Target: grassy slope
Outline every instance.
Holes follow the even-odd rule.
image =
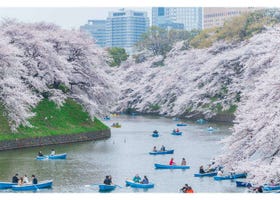
[[[4,115],[5,111],[4,107],[0,102],[0,133],[4,133],[6,134],[11,133],[11,132],[7,118]]]
[[[32,128],[19,126],[18,133],[7,134],[3,134],[2,129],[0,135],[0,140],[8,140],[18,138],[26,138],[44,136],[67,134],[83,133],[87,132],[110,129],[95,117],[93,122],[87,112],[83,111],[82,106],[69,98],[61,108],[57,108],[54,102],[49,101],[45,99],[39,103],[37,107],[32,111],[36,113],[36,116],[30,119],[29,121],[34,127]]]

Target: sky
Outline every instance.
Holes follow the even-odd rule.
[[[278,0],[270,0],[268,3],[263,0],[136,0],[103,0],[99,1],[93,0],[50,0],[46,1],[26,0],[8,0],[10,1],[0,0],[0,19],[7,18],[18,19],[18,21],[29,22],[41,22],[41,21],[54,23],[66,29],[78,28],[82,25],[86,24],[88,19],[106,19],[109,11],[115,11],[122,7],[127,9],[131,8],[135,10],[146,11],[148,12],[148,16],[151,22],[151,7],[161,6],[170,7],[188,7],[192,6],[213,7],[227,7],[266,6],[274,6],[278,4]]]

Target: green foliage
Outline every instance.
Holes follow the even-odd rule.
[[[5,117],[6,113],[5,109],[2,103],[0,101],[0,134],[10,134],[11,132],[8,120],[6,116]]]
[[[6,140],[18,138],[25,138],[46,136],[68,134],[83,133],[95,131],[108,129],[109,128],[96,118],[92,120],[87,112],[83,111],[82,106],[71,99],[67,99],[65,103],[62,107],[58,108],[57,107],[54,102],[44,99],[32,110],[37,114],[28,121],[34,126],[32,128],[20,126],[17,130],[19,132],[12,134],[0,134],[0,140]]]
[[[131,108],[127,108],[125,112],[127,114],[131,114],[136,112],[136,109],[134,108],[129,107]]]
[[[109,65],[112,67],[116,66],[120,66],[121,62],[127,60],[128,56],[128,55],[125,50],[124,48],[116,47],[111,47],[113,48],[109,48],[108,50],[110,57],[113,60],[109,61]]]
[[[149,106],[152,111],[156,111],[160,109],[162,107],[158,104],[153,104],[149,105]]]
[[[164,66],[164,60],[159,60],[161,61],[154,62],[152,63],[152,67],[155,67]]]
[[[190,41],[190,45],[195,48],[206,48],[211,46],[215,41],[224,40],[230,42],[237,42],[245,40],[262,31],[265,30],[265,26],[271,26],[277,23],[279,23],[280,19],[279,17],[274,15],[272,11],[268,12],[268,10],[261,10],[250,13],[245,13],[237,17],[235,17],[225,22],[223,27],[212,28],[210,29],[206,29],[201,32]]]

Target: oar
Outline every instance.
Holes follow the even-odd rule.
[[[91,184],[89,185],[85,185],[85,187],[89,187],[99,185],[101,184]]]
[[[35,185],[37,184],[33,184],[33,186],[37,189],[35,190],[40,191],[40,189]]]
[[[115,186],[120,187],[118,188],[123,188],[120,186],[115,184]]]

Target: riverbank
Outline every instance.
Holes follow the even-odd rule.
[[[91,119],[88,113],[84,111],[81,105],[71,99],[67,99],[62,107],[57,107],[54,102],[44,99],[32,110],[36,115],[28,120],[32,126],[28,127],[19,126],[16,132],[12,132],[7,128],[1,129],[0,136],[0,150],[12,149],[47,145],[78,142],[92,140],[105,139],[111,136],[110,128],[103,123],[98,118]],[[7,120],[2,120],[1,124],[8,124]],[[2,118],[6,118],[3,115]]]

